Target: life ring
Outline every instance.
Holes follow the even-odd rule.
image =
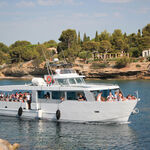
[[[23,112],[23,110],[21,106],[18,110],[18,116],[21,117]]]
[[[59,108],[56,112],[56,119],[59,120],[61,115]]]
[[[47,76],[46,80],[47,84],[50,84],[52,81],[52,77],[51,76]]]

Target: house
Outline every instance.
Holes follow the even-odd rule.
[[[150,57],[150,49],[146,50],[143,50],[142,52],[142,56],[145,57]]]
[[[57,55],[57,49],[54,47],[50,47],[52,48],[47,48],[47,50],[52,51],[54,51]]]

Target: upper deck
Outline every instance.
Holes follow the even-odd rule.
[[[87,84],[80,85],[66,86],[57,85],[47,86],[42,86],[38,85],[40,86],[30,85],[32,84],[28,85],[24,84],[26,85],[10,85],[0,86],[0,91],[6,91],[21,90],[44,90],[59,91],[57,90],[64,91],[81,91],[79,90],[86,91],[100,90],[117,89],[120,87],[118,85],[104,84],[97,85]]]
[[[96,85],[92,84],[88,84],[83,80],[84,76],[77,74],[74,70],[70,69],[57,69],[56,72],[56,74],[51,77],[54,79],[54,83],[48,84],[47,85],[46,78],[48,76],[45,76],[45,82],[43,78],[35,78],[33,79],[31,84],[19,85],[10,85],[0,86],[0,91],[6,91],[23,90],[31,90],[29,91],[35,90],[37,91],[42,90],[59,91],[57,90],[64,91],[80,91],[80,90],[84,91],[88,91],[101,90],[118,89],[119,87],[118,85],[108,84],[102,84]]]

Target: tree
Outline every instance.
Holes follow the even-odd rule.
[[[3,53],[7,53],[9,50],[9,49],[6,45],[1,42],[0,43],[0,51],[5,52]]]
[[[124,35],[123,35],[121,30],[119,29],[118,29],[114,30],[114,32],[112,34],[112,38],[111,43],[114,49],[118,51],[118,50],[121,51],[126,49],[127,47],[127,43],[125,43]]]
[[[102,40],[100,43],[100,52],[105,52],[106,53],[110,51],[111,49],[111,43],[110,42],[106,40]]]
[[[143,36],[150,36],[150,24],[148,24],[143,28],[142,32]]]
[[[41,55],[37,52],[35,47],[22,46],[18,46],[14,48],[9,51],[9,54],[12,61],[12,63],[16,63],[21,62],[32,60],[38,57],[39,55],[41,58]]]
[[[80,32],[78,32],[78,39],[77,39],[79,46],[81,43]]]
[[[82,46],[82,50],[87,51],[91,51],[92,52],[100,50],[99,49],[100,43],[98,42],[90,41],[86,41],[88,42],[84,42]]]
[[[81,51],[78,56],[83,59],[84,59],[85,63],[86,63],[88,59],[92,57],[92,53],[88,51]]]
[[[138,39],[136,34],[134,33],[133,33],[128,36],[128,40],[130,47],[137,47],[138,45]]]
[[[142,32],[142,36],[141,41],[142,39],[142,45],[143,49],[150,48],[150,24],[148,24],[143,28]]]
[[[72,48],[74,44],[77,44],[77,35],[75,30],[69,29],[64,31],[63,31],[59,39],[60,41],[66,44],[68,49]]]
[[[95,42],[99,42],[98,30],[97,32],[96,30],[95,38]]]
[[[109,33],[105,30],[102,32],[101,33],[99,36],[99,41],[105,40],[110,41],[111,37],[110,33]]]
[[[133,57],[139,57],[141,54],[138,48],[137,47],[134,47],[130,48],[130,55]]]
[[[8,58],[7,54],[1,51],[0,52],[0,65],[4,64],[7,60],[7,56]]]
[[[58,54],[59,53],[63,50],[66,50],[67,48],[67,43],[62,42],[58,43],[57,50]]]
[[[55,47],[56,49],[57,45],[57,42],[53,40],[50,40],[46,42],[45,41],[43,45],[47,47],[48,48]]]
[[[16,41],[15,43],[10,46],[10,49],[20,46],[24,46],[31,45],[31,43],[27,41]]]
[[[87,33],[84,33],[83,39],[83,43],[84,42],[90,41],[90,37],[85,34]]]
[[[143,37],[142,37],[141,41],[142,39],[142,48],[145,49],[150,48],[150,36],[145,36]]]

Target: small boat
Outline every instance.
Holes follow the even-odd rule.
[[[84,80],[84,76],[78,74],[73,70],[69,68],[65,68],[61,69],[56,69],[56,73],[53,75],[45,75],[44,78],[33,78],[31,84],[19,85],[10,85],[0,86],[0,115],[7,116],[11,116],[32,119],[45,119],[53,121],[68,122],[79,122],[83,123],[88,122],[108,122],[117,123],[128,122],[130,116],[133,112],[136,113],[137,111],[136,105],[139,100],[138,95],[136,97],[128,94],[128,97],[124,97],[118,85],[110,84],[101,84],[97,85],[93,84],[87,84]]]

